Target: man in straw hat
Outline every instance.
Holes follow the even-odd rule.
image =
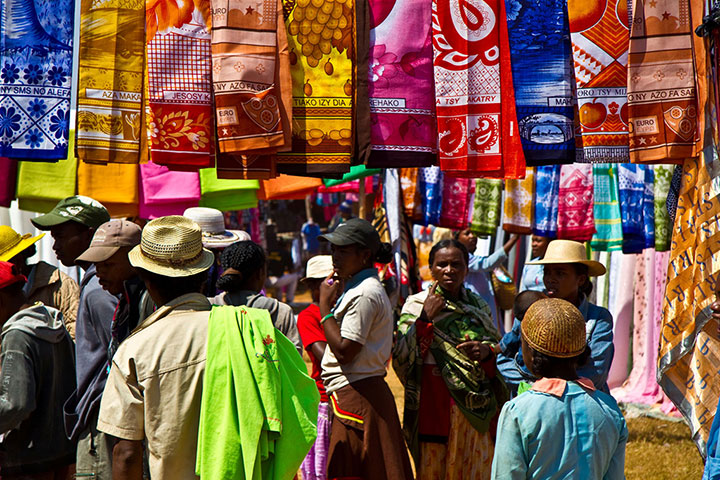
[[[628,437],[627,425],[615,400],[608,394],[596,390],[592,381],[582,377],[578,370],[586,361],[590,353],[586,341],[586,323],[581,312],[569,302],[555,298],[539,300],[531,305],[526,313],[521,325],[522,347],[529,371],[538,379],[530,390],[504,405],[499,419],[492,470],[492,479],[499,480],[522,478],[554,479],[577,478],[595,480],[624,478],[625,448]]]
[[[195,222],[183,216],[168,216],[153,220],[144,227],[140,244],[129,252],[130,263],[138,271],[158,309],[144,321],[119,347],[113,358],[110,373],[100,407],[98,429],[119,439],[113,450],[113,477],[142,479],[143,440],[147,446],[151,479],[196,479],[195,466],[203,377],[205,366],[207,333],[211,304],[201,292],[214,259],[213,254],[203,247],[201,229]]]
[[[108,479],[112,476],[109,454],[103,454],[111,440],[95,429],[100,400],[106,377],[106,353],[110,338],[110,325],[119,299],[101,288],[94,264],[76,260],[89,246],[97,227],[110,220],[109,213],[102,204],[91,198],[83,196],[72,196],[60,201],[49,213],[30,220],[36,228],[50,232],[54,240],[53,248],[58,259],[66,266],[78,266],[86,270],[80,282],[80,294],[75,333],[76,369],[76,390],[64,405],[66,429],[69,436],[78,441],[77,458],[77,471],[79,475],[93,475],[98,479]]]
[[[567,240],[554,240],[549,243],[544,259],[528,263],[544,266],[544,282],[547,295],[552,298],[559,298],[569,302],[577,307],[585,319],[587,340],[592,353],[587,364],[579,366],[578,374],[593,381],[595,387],[605,392],[609,392],[607,380],[614,352],[613,339],[613,319],[609,311],[589,302],[588,296],[593,289],[589,277],[605,275],[606,268],[599,262],[588,259],[585,246],[579,242]],[[525,368],[522,357],[508,358],[501,353],[498,357],[499,369],[508,382],[516,388],[523,379],[519,371]],[[517,338],[520,334],[520,324],[516,322],[512,331]]]
[[[29,304],[40,302],[61,311],[64,324],[73,339],[75,338],[75,325],[79,301],[80,290],[78,284],[74,280],[54,266],[44,261],[40,261],[31,265],[27,261],[37,253],[35,244],[44,237],[44,233],[34,237],[30,234],[21,235],[8,226],[0,226],[0,261],[6,261],[14,264],[27,279],[24,289]]]

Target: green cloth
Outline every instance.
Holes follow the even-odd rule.
[[[323,179],[323,182],[326,187],[331,187],[362,178],[372,175],[381,173],[383,169],[371,169],[362,164],[360,165],[356,165],[351,167],[350,172],[344,174],[341,179]]]
[[[207,353],[201,407],[196,472],[203,479],[211,480],[256,479],[292,479],[315,440],[319,395],[315,382],[307,375],[307,368],[292,342],[274,328],[268,311],[245,307],[217,306],[212,309],[209,319]]]
[[[672,227],[666,205],[667,198],[674,169],[674,166],[662,165],[655,165],[654,200],[655,241],[655,251],[666,251],[670,249]]]
[[[502,180],[480,178],[476,180],[473,213],[470,227],[473,232],[482,235],[494,235],[499,224],[500,216],[500,210],[503,185]]]
[[[472,426],[481,433],[489,431],[492,419],[499,413],[505,401],[509,400],[509,392],[501,376],[488,377],[480,364],[471,360],[455,346],[467,339],[495,343],[499,341],[500,335],[492,323],[490,308],[481,297],[463,288],[459,300],[450,299],[438,286],[438,292],[446,299],[446,305],[433,322],[433,336],[429,347],[452,398]],[[426,291],[408,297],[399,320],[397,337],[393,350],[393,366],[399,378],[405,387],[405,407],[403,419],[403,428],[410,451],[417,463],[419,459],[419,446],[418,433],[423,361],[423,353],[416,334],[416,321],[422,312],[427,295]]]
[[[203,207],[215,208],[222,211],[229,211],[253,208],[257,206],[257,191],[260,186],[258,180],[217,179],[217,171],[215,168],[199,169],[201,189],[201,198],[199,205]]]
[[[75,131],[70,131],[69,136],[68,158],[57,162],[18,161],[17,195],[19,208],[23,210],[44,213],[51,211],[60,200],[75,195],[77,190],[77,160],[74,154]]]
[[[610,251],[622,249],[623,239],[620,206],[618,202],[619,192],[617,170],[612,164],[594,164],[593,169],[594,197],[594,215],[596,232],[591,241],[591,248],[597,251]]]
[[[518,390],[517,395],[519,395],[525,392],[530,390],[532,388],[533,384],[525,381],[521,381],[518,386]]]

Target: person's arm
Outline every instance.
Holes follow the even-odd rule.
[[[326,342],[319,341],[313,343],[309,346],[311,352],[318,361],[322,361],[327,344]]]
[[[525,480],[528,476],[528,465],[525,459],[525,454],[523,444],[523,436],[520,428],[519,421],[514,412],[513,403],[506,403],[499,416],[491,476],[492,480]]]
[[[626,446],[628,438],[628,430],[624,419],[622,422],[622,427],[617,447],[611,459],[609,467],[602,480],[624,480]]]
[[[606,383],[613,358],[614,352],[612,322],[612,317],[604,308],[600,316],[597,320],[588,342],[591,352],[591,357],[586,365],[578,369],[578,375],[592,380],[596,388],[601,389]]]
[[[362,343],[342,337],[341,331],[336,319],[331,314],[332,307],[342,291],[343,286],[343,282],[337,279],[333,279],[331,275],[321,283],[320,292],[320,300],[319,305],[321,314],[322,324],[328,345],[338,361],[342,365],[352,362],[363,347]],[[360,297],[354,300],[356,304],[348,306],[348,311],[357,307],[357,301],[361,300],[364,297]]]
[[[488,272],[493,270],[507,260],[510,250],[514,247],[518,240],[519,236],[513,233],[508,241],[504,244],[502,248],[498,249],[488,256],[479,256],[471,255],[469,267],[469,271],[483,271]]]
[[[61,274],[60,277],[60,287],[57,291],[55,301],[63,315],[63,321],[73,341],[75,340],[75,325],[79,303],[80,289],[76,282],[72,279]]]
[[[142,441],[120,440],[115,445],[112,452],[112,472],[113,480],[143,480],[143,446]]]
[[[18,427],[36,408],[36,392],[35,375],[28,342],[27,334],[10,330],[3,338],[0,368],[0,433],[4,433]]]

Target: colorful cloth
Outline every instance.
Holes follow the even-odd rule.
[[[465,229],[468,223],[469,211],[471,207],[471,199],[474,188],[474,180],[465,178],[455,178],[444,176],[442,189],[439,225],[446,228],[457,229]]]
[[[512,61],[513,80],[517,110],[518,125],[527,165],[540,165],[570,163],[575,160],[574,119],[574,77],[569,30],[567,25],[566,0],[551,0],[540,3],[534,0],[505,0]]]
[[[419,169],[415,168],[402,168],[400,171],[400,179],[403,203],[405,215],[411,220],[415,222],[421,221],[423,216],[422,205],[422,197],[419,185]]]
[[[593,175],[594,205],[593,209],[596,232],[591,241],[591,247],[597,251],[610,251],[622,249],[623,237],[618,188],[617,166],[605,165],[593,165]]]
[[[598,163],[605,162],[628,162],[627,56],[629,36],[627,0],[606,0],[589,4],[580,1],[568,2],[568,16],[573,52],[577,90],[580,133],[576,138],[577,161]]]
[[[257,191],[260,187],[258,180],[232,180],[218,179],[216,169],[201,169],[199,171],[201,190],[201,195],[200,206],[215,208],[223,211],[240,210],[257,207]]]
[[[653,248],[655,244],[655,229],[654,206],[654,171],[652,166],[646,166],[644,173],[643,204],[643,222],[644,244],[644,248]]]
[[[536,167],[536,196],[533,232],[536,235],[551,238],[557,237],[557,229],[559,201],[560,165],[549,165]]]
[[[652,171],[647,165],[625,164],[618,165],[619,195],[623,236],[623,253],[639,253],[645,248],[654,246],[654,204],[652,196],[652,183],[646,186],[647,171]]]
[[[269,180],[263,180],[261,183],[261,189],[258,193],[258,198],[263,200],[302,199],[310,195],[322,185],[322,180],[318,178],[314,178],[285,175],[281,175],[276,178]]]
[[[574,164],[572,165],[562,165],[560,172],[560,177],[558,195],[559,199],[558,210],[558,229],[557,234],[558,238],[573,240],[582,242],[590,240],[595,232],[593,213],[593,170],[591,165]]]
[[[80,160],[96,163],[138,163],[140,152],[140,140],[144,133],[144,126],[141,122],[145,55],[145,30],[137,26],[145,24],[145,2],[112,0],[107,2],[97,2],[93,0],[81,0],[81,6],[77,114],[77,153]]]
[[[77,172],[77,183],[78,189],[77,193],[97,200],[105,206],[112,217],[133,217],[138,215],[138,205],[139,201],[138,188],[139,165],[135,164],[126,164],[110,163],[105,165],[91,164],[84,162],[79,162]]]
[[[211,84],[211,44],[210,37],[211,9],[210,0],[197,0],[179,6],[174,0],[153,0],[146,3],[146,35],[148,94],[146,113],[147,133],[151,159],[154,163],[183,168],[213,167],[214,142],[212,129]]]
[[[299,175],[310,173],[343,173],[348,172],[353,152],[354,131],[353,118],[353,89],[355,82],[353,46],[355,42],[355,10],[353,1],[337,2],[329,0],[316,0],[317,7],[308,3],[297,3],[293,0],[283,0],[290,52],[290,68],[292,79],[293,111],[292,152],[277,154],[278,172]],[[322,10],[322,15],[317,16],[316,9]]]
[[[438,225],[440,220],[440,214],[442,202],[443,175],[439,167],[428,167],[420,169],[420,188],[422,195],[422,200],[424,217],[423,221],[424,225]]]
[[[329,419],[330,407],[328,402],[320,402],[318,407],[317,428],[317,437],[313,445],[301,465],[300,469],[302,473],[302,480],[326,480],[327,461],[329,444],[330,428],[331,424]]]
[[[200,185],[198,172],[192,172],[171,171],[167,167],[150,163],[140,165],[139,216],[145,219],[151,219],[171,215],[182,215],[185,209],[192,207],[197,207],[200,199]]]
[[[0,51],[0,155],[21,159],[54,160],[67,158],[72,64],[72,48],[75,2],[68,0],[52,1],[48,0],[34,1],[8,0],[2,4],[3,13],[1,22]]]
[[[692,43],[691,10],[698,8],[702,11],[702,3],[692,0],[695,6],[690,8],[691,0],[656,0],[651,2],[634,2],[633,21],[630,38],[628,64],[628,111],[633,127],[629,136],[631,162],[677,162],[696,155],[695,143],[700,133],[698,129],[698,116]]]
[[[368,164],[377,167],[416,167],[429,166],[436,162],[437,144],[432,58],[431,17],[431,3],[417,0],[402,0],[395,2],[388,0],[372,0],[370,4],[371,18],[369,88],[371,120],[372,151]]]
[[[17,168],[18,164],[17,160],[8,158],[0,157],[0,178],[6,179],[2,182],[0,182],[0,206],[5,207],[10,207],[11,202],[15,199],[16,193]]]
[[[672,226],[666,206],[673,171],[673,167],[662,165],[656,165],[654,168],[654,198],[655,244],[654,249],[659,252],[669,250]]]
[[[503,213],[503,229],[508,232],[520,234],[529,234],[532,232],[533,218],[533,202],[535,190],[535,181],[533,168],[529,168],[526,172],[525,178],[522,180],[509,179],[505,181],[505,197]]]
[[[503,185],[502,180],[486,179],[479,178],[475,182],[475,193],[472,218],[470,228],[476,233],[482,235],[494,235],[499,224],[500,218],[500,208],[502,197],[502,191]]]

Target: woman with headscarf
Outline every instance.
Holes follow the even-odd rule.
[[[414,458],[419,479],[449,479],[460,478],[489,479],[494,449],[493,436],[498,413],[509,395],[502,378],[496,373],[495,360],[500,336],[493,325],[489,306],[481,297],[467,289],[464,284],[468,269],[468,251],[460,241],[448,239],[437,243],[430,252],[429,260],[434,281],[430,289],[409,297],[403,307],[393,354],[393,366],[405,388],[404,432]]]
[[[327,343],[322,362],[322,375],[333,413],[328,454],[327,478],[394,480],[412,479],[413,475],[393,396],[385,380],[387,362],[391,355],[394,325],[390,301],[378,277],[375,263],[388,263],[392,258],[390,245],[381,242],[378,233],[370,223],[363,219],[352,218],[321,238],[331,243],[334,273],[321,283],[319,304],[322,324]]]

